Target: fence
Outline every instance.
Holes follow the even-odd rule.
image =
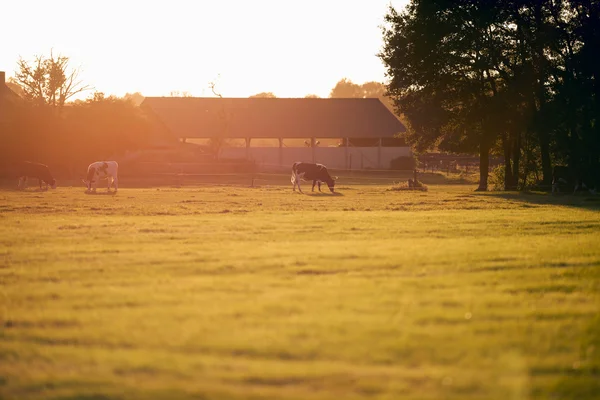
[[[395,158],[412,155],[410,147],[350,147],[236,147],[229,147],[221,150],[220,157],[232,159],[248,159],[259,166],[276,164],[292,166],[293,162],[300,161],[322,163],[331,168],[354,170],[361,169],[383,169],[390,168],[391,161]]]

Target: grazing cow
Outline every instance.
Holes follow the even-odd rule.
[[[573,193],[575,193],[581,189],[587,189],[593,194],[595,194],[597,189],[597,181],[598,177],[594,175],[592,169],[586,169],[582,168],[576,169],[564,166],[555,166],[553,170],[552,189],[552,193],[559,193],[561,187],[569,191],[573,188]]]
[[[299,162],[295,162],[292,167],[292,173],[291,180],[294,192],[297,185],[300,192],[303,193],[300,187],[300,181],[312,180],[312,191],[314,191],[315,186],[318,182],[318,188],[321,192],[321,183],[323,182],[327,184],[331,192],[334,193],[334,188],[336,177],[332,178],[324,165],[318,164]]]
[[[56,189],[56,182],[49,170],[47,166],[43,164],[25,161],[15,164],[15,170],[16,174],[19,179],[18,186],[19,189],[25,189],[27,180],[27,178],[38,178],[40,189],[42,189],[42,181],[46,184],[45,190],[49,185],[52,189]]]
[[[86,180],[81,179],[86,186],[88,192],[91,191],[95,192],[98,183],[100,179],[107,179],[108,186],[107,188],[110,192],[111,183],[114,183],[115,193],[118,189],[118,165],[116,161],[100,161],[90,164],[88,167]]]

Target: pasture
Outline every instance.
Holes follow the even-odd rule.
[[[47,192],[0,189],[0,399],[137,399],[594,399],[600,395],[600,202],[598,196],[553,196],[545,194],[474,193],[471,185],[429,185],[429,192],[389,191],[389,185],[337,185],[341,195],[292,193],[288,186],[242,187],[229,186],[129,188],[124,184],[117,195],[85,195],[82,188],[61,188]]]

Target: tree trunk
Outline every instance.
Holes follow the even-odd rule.
[[[489,147],[487,143],[485,143],[485,139],[482,138],[480,145],[480,177],[479,186],[475,191],[488,191],[488,184],[489,162]]]
[[[512,153],[513,159],[513,177],[512,175],[513,180],[511,185],[514,189],[512,190],[519,190],[519,177],[520,165],[521,145],[521,141],[522,133],[516,128],[514,134],[515,136],[513,142],[513,155]],[[522,187],[525,188],[525,183],[524,181]]]
[[[511,146],[510,135],[505,132],[502,136],[502,141],[504,157],[504,164],[505,168],[504,173],[504,190],[511,190],[511,186],[513,181],[513,174],[511,162]]]
[[[537,110],[536,125],[535,125],[539,140],[543,174],[542,179],[543,185],[550,188],[552,177],[552,170],[550,154],[550,137],[545,119],[546,115],[546,93],[545,82],[547,82],[547,62],[544,53],[544,45],[542,35],[545,29],[543,21],[543,3],[536,3],[534,7],[534,15],[536,34],[533,44],[533,64],[536,77],[534,81],[534,91],[539,107]]]
[[[545,187],[550,187],[552,179],[552,168],[550,154],[550,143],[549,135],[545,128],[541,127],[538,131],[539,138],[540,142],[540,147],[542,166],[542,181]]]

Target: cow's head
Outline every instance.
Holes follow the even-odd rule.
[[[94,179],[96,174],[96,170],[94,167],[90,167],[88,170],[87,176],[85,180],[83,178],[82,181],[86,186],[88,191],[90,191],[92,188],[92,184],[94,183]]]
[[[334,189],[335,185],[335,181],[339,178],[337,176],[333,176],[330,181],[327,182],[327,184],[329,188],[332,193],[335,193]]]

